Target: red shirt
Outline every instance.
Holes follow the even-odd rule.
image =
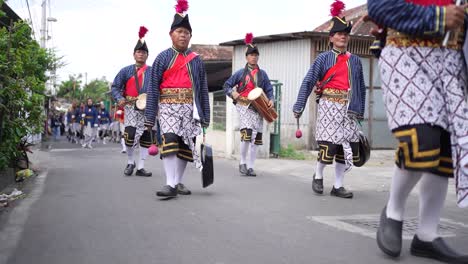
[[[325,85],[325,88],[333,88],[341,90],[348,90],[350,87],[349,74],[349,70],[348,63],[343,63],[343,64],[339,66],[335,73],[335,74],[331,80]],[[345,54],[339,54],[336,63],[340,62],[338,61],[346,60],[347,55]]]
[[[453,4],[453,0],[406,0],[406,2],[411,3],[418,5],[425,6],[433,5],[440,6],[445,6],[451,4]]]
[[[240,87],[243,86],[244,82],[246,82],[247,82],[247,84],[243,91],[239,94],[242,96],[247,97],[250,91],[252,91],[255,87],[255,85],[254,80],[251,80],[249,75],[246,75],[245,80],[240,82],[238,86]],[[256,78],[256,76],[258,72],[258,68],[256,68],[251,71],[250,72],[253,78]]]
[[[160,89],[167,88],[186,88],[191,89],[192,87],[192,83],[189,75],[188,68],[187,66],[180,67],[185,63],[185,58],[183,54],[180,53],[177,57],[176,60],[171,68],[173,67],[177,67],[181,68],[166,78],[163,77],[162,84],[161,82]]]
[[[124,95],[126,96],[130,96],[137,97],[139,94],[139,92],[136,85],[135,78],[133,75],[128,81],[127,81]],[[139,69],[137,73],[140,90],[143,87],[144,83],[144,78],[145,72],[147,68],[147,65],[145,65]]]

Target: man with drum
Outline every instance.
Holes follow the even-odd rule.
[[[207,78],[203,62],[199,55],[195,53],[188,48],[192,33],[188,15],[183,13],[189,8],[186,0],[178,0],[174,17],[169,34],[172,41],[172,47],[161,52],[156,58],[153,64],[151,76],[151,86],[148,92],[146,116],[146,126],[154,127],[157,115],[162,135],[162,146],[161,155],[166,176],[166,185],[155,195],[165,197],[174,197],[178,195],[188,195],[192,193],[182,182],[187,162],[194,162],[197,168],[202,168],[199,154],[195,147],[196,136],[202,134],[202,128],[208,128],[210,120],[210,111]]]
[[[344,3],[336,0],[332,7],[332,25],[329,35],[331,50],[320,54],[315,60],[303,81],[293,110],[295,117],[299,118],[303,112],[310,94],[315,86],[318,100],[318,111],[315,137],[319,146],[319,152],[316,171],[313,177],[312,188],[315,193],[323,194],[323,172],[326,165],[331,165],[335,159],[335,181],[330,195],[342,198],[352,198],[354,194],[343,187],[344,174],[352,167],[353,163],[359,161],[359,121],[363,119],[365,105],[366,89],[364,81],[362,65],[358,56],[351,54],[347,51],[352,25],[346,21],[344,17],[339,17],[344,8]]]
[[[112,94],[119,106],[124,106],[125,117],[124,124],[125,128],[124,135],[125,143],[127,147],[127,154],[128,158],[127,165],[123,173],[127,176],[131,176],[136,166],[134,155],[134,151],[140,144],[140,157],[137,170],[135,175],[149,177],[153,174],[144,169],[144,162],[148,154],[148,148],[151,144],[152,130],[146,131],[144,125],[145,121],[144,108],[137,108],[137,102],[138,98],[146,94],[150,83],[150,77],[151,67],[145,64],[148,56],[148,49],[146,43],[143,38],[148,30],[144,27],[140,27],[139,35],[139,39],[134,49],[133,55],[136,63],[122,68],[115,78],[112,85]]]
[[[258,48],[252,43],[253,37],[252,33],[248,33],[245,38],[245,42],[247,46],[245,55],[247,62],[244,68],[237,71],[224,83],[223,87],[226,95],[232,98],[238,112],[240,120],[240,132],[241,136],[240,153],[240,161],[239,170],[242,176],[256,176],[254,169],[254,163],[256,159],[257,150],[257,146],[263,144],[262,138],[263,124],[263,118],[247,98],[250,92],[257,88],[261,88],[266,95],[268,101],[266,107],[272,108],[274,99],[273,90],[268,76],[266,72],[258,67],[259,52]],[[246,156],[250,148],[250,156]]]

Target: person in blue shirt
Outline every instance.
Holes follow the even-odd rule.
[[[326,165],[331,165],[335,160],[335,180],[330,195],[342,198],[353,198],[353,193],[344,188],[344,174],[353,166],[354,162],[359,161],[359,134],[360,128],[359,121],[363,120],[364,116],[366,89],[364,81],[362,64],[359,57],[347,51],[352,25],[340,16],[345,4],[338,0],[332,6],[332,26],[329,33],[329,37],[331,49],[318,55],[304,79],[301,85],[296,102],[293,107],[294,116],[298,118],[302,115],[309,97],[314,87],[316,87],[315,92],[318,96],[317,115],[315,138],[319,146],[319,152],[316,170],[313,176],[312,188],[315,193],[323,194],[323,172]]]
[[[241,135],[239,172],[245,176],[256,176],[254,169],[254,165],[256,158],[257,150],[257,146],[263,144],[262,136],[263,132],[263,118],[247,98],[248,94],[255,88],[261,88],[269,99],[268,106],[272,108],[274,99],[273,90],[269,78],[266,72],[258,67],[259,52],[258,47],[252,43],[253,37],[252,33],[248,33],[245,38],[246,48],[245,54],[247,62],[244,68],[237,71],[225,82],[223,86],[225,93],[228,97],[232,98],[236,105],[236,109],[239,115],[240,123],[240,133]],[[247,159],[247,154],[250,148],[250,155]]]
[[[84,134],[85,138],[82,147],[92,149],[92,142],[97,133],[98,122],[97,115],[98,117],[97,111],[93,105],[93,102],[91,98],[87,98],[87,104],[84,108],[84,110],[81,116],[84,123]]]
[[[106,144],[106,138],[110,135],[108,135],[110,131],[109,131],[112,120],[108,110],[105,107],[104,101],[100,103],[100,108],[98,111],[98,122],[99,120],[98,135],[99,139],[102,140],[102,144]]]

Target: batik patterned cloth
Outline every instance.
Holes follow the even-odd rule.
[[[161,131],[163,135],[167,133],[173,133],[181,137],[184,143],[190,148],[196,168],[202,169],[202,166],[198,152],[195,146],[195,142],[193,140],[195,137],[201,134],[202,130],[201,126],[199,122],[193,118],[193,104],[159,104],[159,119]]]
[[[263,117],[261,117],[259,113],[251,106],[242,105],[240,104],[236,104],[236,109],[239,115],[240,123],[239,129],[252,129],[252,139],[256,138],[257,133],[262,133],[263,129]]]
[[[453,166],[459,207],[468,207],[468,113],[466,68],[461,51],[443,48],[415,47],[402,48],[392,46],[388,46],[383,49],[379,63],[381,70],[382,85],[389,127],[392,130],[405,125],[426,124],[438,125],[450,133],[451,137]]]
[[[135,109],[133,104],[129,105],[125,105],[125,113],[124,126],[126,127],[130,126],[131,127],[135,127],[136,129],[135,135],[133,143],[133,148],[137,147],[139,144],[140,139],[143,134],[145,130],[145,118],[144,111],[140,111]]]

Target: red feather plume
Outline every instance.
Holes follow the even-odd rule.
[[[335,17],[336,16],[340,16],[342,12],[345,8],[345,4],[342,1],[338,0],[334,0],[336,1],[331,4],[331,8],[330,10],[331,16]]]
[[[253,40],[253,34],[251,33],[247,33],[245,37],[245,41],[244,39],[246,45],[251,44]]]
[[[187,0],[177,0],[177,5],[175,6],[176,12],[181,14],[186,11],[187,11],[189,7],[188,2]]]
[[[145,36],[148,31],[148,29],[146,27],[142,26],[141,26],[139,30],[139,33],[138,34],[140,39],[141,39]]]

